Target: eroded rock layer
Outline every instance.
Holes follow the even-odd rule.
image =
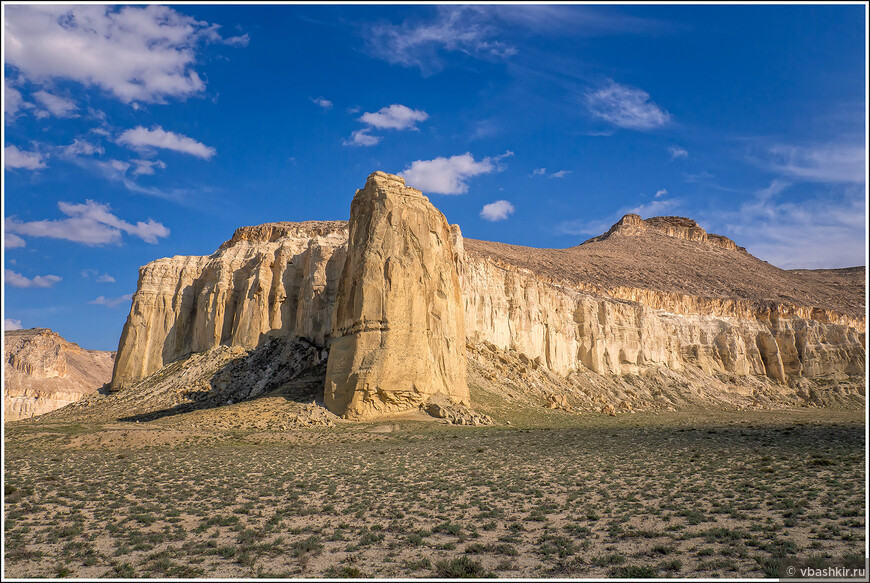
[[[864,268],[787,272],[757,259],[725,237],[708,233],[689,218],[626,216],[604,235],[569,249],[538,249],[464,239],[419,191],[405,187],[400,177],[375,172],[353,202],[348,254],[348,225],[343,222],[275,223],[242,228],[212,256],[164,258],[144,266],[119,348],[113,384],[117,388],[141,379],[180,357],[221,345],[253,348],[270,336],[300,337],[319,348],[330,348],[325,398],[332,411],[362,417],[415,406],[427,395],[444,394],[461,403],[468,399],[461,359],[467,341],[472,361],[486,370],[500,370],[497,362],[486,365],[486,359],[505,359],[541,377],[540,397],[555,402],[556,379],[564,378],[574,404],[582,408],[625,405],[636,408],[709,405],[769,406],[808,403],[853,406],[864,398],[865,325]],[[647,375],[652,381],[641,390],[624,389],[624,383]]]
[[[347,225],[344,221],[327,222],[312,221],[300,223],[277,223],[241,228],[211,256],[179,256],[156,260],[141,268],[136,292],[133,297],[131,310],[121,336],[112,383],[113,388],[121,388],[147,376],[179,358],[221,345],[254,348],[270,336],[302,337],[319,346],[325,345],[332,329],[333,304],[346,253]]]
[[[4,421],[11,421],[34,417],[65,406],[97,391],[111,380],[114,353],[108,351],[86,350],[66,340],[53,331],[43,328],[28,329],[4,332],[4,350],[5,354],[3,391],[4,397]]]
[[[357,191],[351,205],[348,252],[336,302],[324,397],[325,404],[332,412],[352,418],[364,418],[379,414],[416,409],[435,395],[447,397],[456,403],[469,404],[466,376],[464,315],[458,271],[450,228],[446,219],[419,190],[407,187],[400,177],[377,172],[370,175],[364,188]]]

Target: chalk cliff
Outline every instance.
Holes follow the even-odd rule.
[[[400,177],[375,172],[353,202],[349,235],[346,222],[273,223],[241,229],[211,256],[162,258],[143,267],[116,361],[113,386],[121,389],[181,357],[222,345],[254,348],[269,336],[298,337],[329,351],[325,401],[335,413],[360,416],[415,407],[428,395],[438,393],[466,403],[465,373],[456,363],[467,345],[468,359],[491,371],[524,370],[549,375],[555,388],[561,379],[586,379],[571,397],[579,407],[604,409],[632,398],[618,388],[589,400],[593,387],[664,374],[693,404],[723,404],[709,388],[741,385],[744,406],[753,406],[763,392],[765,405],[837,402],[851,407],[863,404],[865,337],[863,268],[788,272],[759,260],[725,237],[708,233],[689,218],[626,216],[605,234],[568,249],[537,249],[466,239],[419,192],[404,186]],[[675,404],[674,398],[659,403],[652,388],[624,407],[655,409]],[[851,388],[828,402],[823,393],[847,385]],[[395,346],[406,346],[411,357],[401,358]],[[430,372],[425,383],[417,380],[422,369]]]
[[[272,335],[304,338],[324,347],[331,332],[333,309],[339,278],[344,265],[347,243],[347,223],[342,221],[299,223],[275,223],[238,229],[232,237],[210,256],[179,256],[156,260],[141,268],[129,316],[122,332],[112,382],[113,388],[121,388],[147,376],[182,357],[221,345],[253,348]]]
[[[5,355],[3,392],[4,398],[4,421],[11,421],[38,416],[77,401],[95,392],[111,380],[114,352],[81,349],[77,344],[68,341],[46,327],[4,332],[4,351]]]
[[[456,256],[447,219],[418,190],[405,186],[403,178],[376,171],[368,179],[364,188],[357,191],[351,205],[348,251],[336,301],[330,352],[326,376],[324,403],[332,412],[354,418],[362,418],[384,413],[417,409],[435,395],[447,397],[456,403],[469,404],[466,376],[464,316]]]

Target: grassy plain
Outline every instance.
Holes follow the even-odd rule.
[[[172,417],[148,423],[108,423],[98,426],[11,424],[6,427],[5,488],[5,577],[14,577],[482,577],[773,577],[782,558],[863,560],[865,549],[865,473],[863,412],[818,410],[602,415],[528,409],[498,416],[498,427],[460,427],[410,420],[284,431],[179,429]]]

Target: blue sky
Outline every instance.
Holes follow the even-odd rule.
[[[373,170],[401,173],[470,237],[538,247],[568,248],[602,232],[626,213],[691,216],[709,231],[727,235],[758,257],[784,268],[842,267],[866,264],[865,7],[785,5],[272,6],[31,6],[6,3],[4,7],[4,327],[49,327],[85,347],[115,350],[141,265],[162,256],[210,254],[240,226],[275,221],[348,218],[350,198]]]

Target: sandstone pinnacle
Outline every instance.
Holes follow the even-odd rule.
[[[469,396],[466,379],[464,316],[457,262],[458,256],[447,220],[420,191],[406,186],[402,178],[376,171],[369,176],[364,188],[357,191],[351,205],[347,256],[336,299],[324,398],[325,405],[333,412],[351,418],[360,418],[418,408],[434,395],[446,396],[454,403],[468,404]]]

